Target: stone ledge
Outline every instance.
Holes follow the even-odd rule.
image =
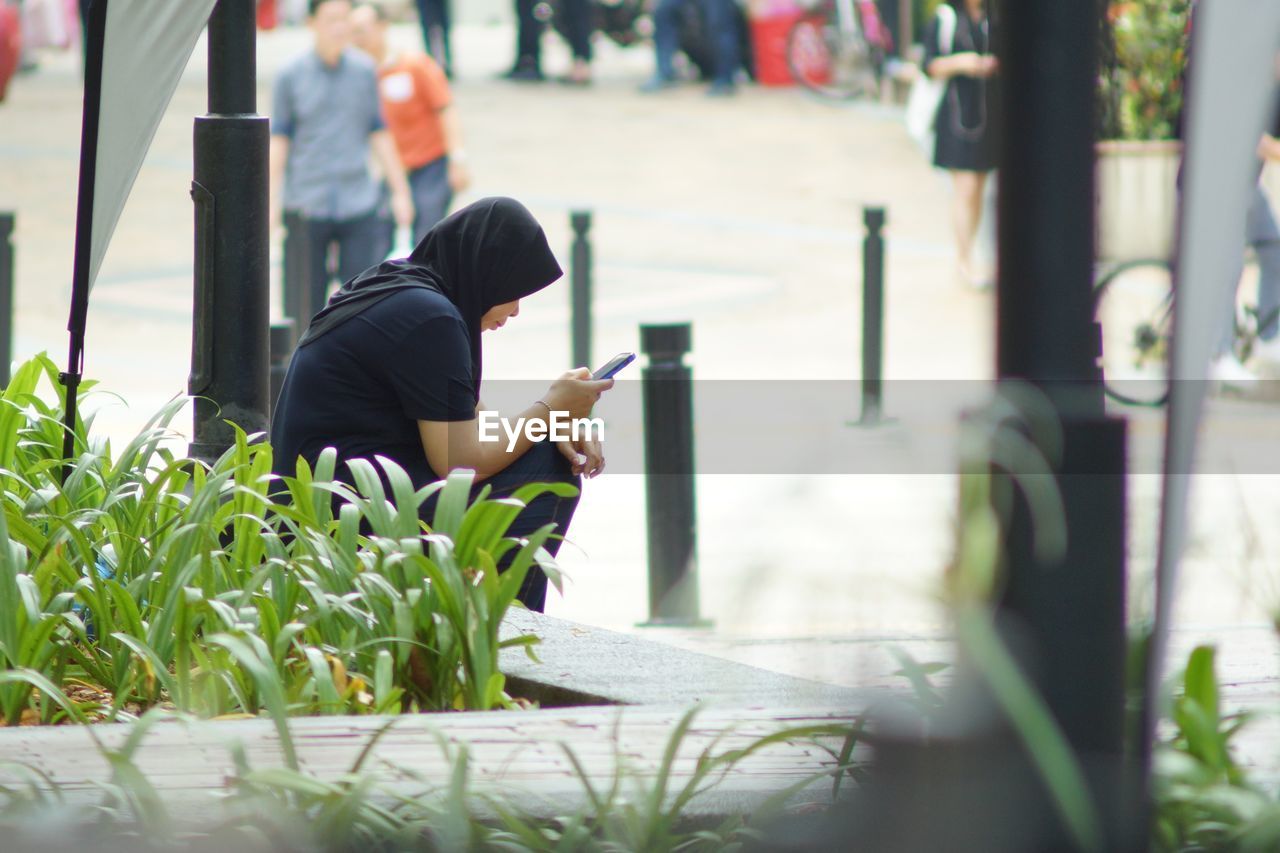
[[[635,636],[589,626],[521,609],[512,609],[503,624],[502,639],[531,633],[542,639],[533,649],[540,662],[532,661],[520,647],[503,650],[499,665],[508,678],[508,692],[538,702],[545,707],[600,704],[666,706],[704,703],[745,708],[861,708],[869,703],[867,692],[784,675]]]

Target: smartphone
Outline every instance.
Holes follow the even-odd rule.
[[[595,371],[591,377],[594,380],[602,380],[611,378],[636,358],[635,353],[619,353],[603,366]]]

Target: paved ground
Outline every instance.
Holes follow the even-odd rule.
[[[597,358],[638,346],[638,323],[684,319],[694,323],[696,376],[724,380],[849,380],[858,368],[860,206],[872,202],[889,207],[887,373],[891,379],[933,380],[939,390],[991,376],[992,300],[956,285],[949,263],[946,184],[917,155],[893,110],[875,105],[831,106],[790,90],[747,89],[736,100],[708,101],[696,87],[647,98],[634,90],[651,68],[649,51],[601,45],[597,85],[588,90],[500,83],[492,77],[508,63],[512,34],[506,26],[475,24],[457,31],[458,103],[477,182],[464,200],[501,192],[523,199],[542,219],[568,267],[568,210],[587,206],[596,212]],[[945,618],[933,595],[951,549],[956,484],[949,452],[958,401],[878,431],[845,428],[857,408],[851,399],[830,409],[813,435],[781,431],[757,454],[803,451],[816,471],[822,458],[913,459],[924,441],[944,459],[914,474],[750,476],[720,469],[697,480],[702,609],[713,631],[662,633],[672,641],[787,672],[858,685],[892,671],[883,642],[919,639],[945,657]],[[189,362],[191,254],[191,118],[204,110],[202,45],[164,120],[102,270],[90,313],[87,372],[130,403],[105,410],[99,423],[113,435],[128,436],[160,403],[183,390]],[[1214,637],[1243,679],[1275,686],[1274,645],[1268,625],[1280,606],[1280,464],[1255,462],[1280,436],[1274,407],[1220,401],[1207,432],[1215,444],[1197,477],[1192,542],[1177,612],[1187,638]],[[72,56],[49,54],[39,73],[18,79],[0,113],[0,206],[18,212],[18,355],[44,350],[64,359],[79,117],[78,70]],[[549,613],[604,627],[628,630],[647,617],[643,480],[626,470],[590,483],[563,560],[573,582]],[[550,379],[568,364],[567,291],[559,286],[527,302],[519,320],[486,343],[486,379]],[[1147,604],[1158,482],[1147,472],[1132,478],[1133,609]],[[277,68],[306,44],[302,32],[285,30],[261,38],[262,112],[269,110],[269,81]],[[1149,417],[1134,422],[1141,458],[1150,458],[1161,425]],[[566,67],[564,49],[548,40],[550,72]],[[700,454],[731,436],[699,434]],[[619,434],[635,439],[635,424],[614,415]],[[416,30],[401,27],[395,37],[410,44]]]

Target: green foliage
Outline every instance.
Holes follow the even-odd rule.
[[[689,710],[673,728],[657,771],[631,766],[619,749],[614,755],[614,773],[607,790],[598,789],[569,745],[560,744],[583,788],[582,807],[553,820],[534,816],[521,800],[473,791],[468,749],[439,734],[434,737],[452,773],[445,783],[427,781],[413,767],[393,767],[401,782],[387,787],[364,768],[375,745],[395,724],[394,718],[374,734],[347,772],[326,780],[298,767],[255,767],[240,742],[229,743],[232,771],[198,823],[180,820],[134,760],[151,727],[172,715],[153,709],[134,725],[120,748],[98,747],[110,766],[110,778],[100,784],[104,799],[93,809],[70,810],[56,781],[24,765],[0,765],[6,776],[20,781],[0,790],[0,832],[21,844],[24,830],[44,836],[49,828],[37,819],[54,815],[59,821],[59,839],[69,844],[77,831],[91,831],[89,849],[112,848],[121,841],[135,842],[138,849],[207,849],[347,851],[361,849],[394,851],[481,850],[536,851],[735,851],[765,837],[763,832],[797,794],[828,776],[838,776],[856,766],[846,759],[828,770],[803,778],[750,809],[711,824],[690,817],[689,807],[747,758],[780,743],[813,743],[833,753],[828,743],[856,741],[860,728],[834,724],[784,728],[735,749],[718,749],[719,738],[698,753],[687,781],[677,786],[675,770],[698,711]],[[282,754],[295,753],[287,718],[273,714],[280,726]]]
[[[1187,24],[1190,11],[1190,0],[1109,0],[1101,41],[1099,96],[1102,107],[1101,134],[1104,139],[1158,140],[1174,138],[1183,102],[1183,78],[1188,46]]]
[[[1250,779],[1232,755],[1232,742],[1251,718],[1246,713],[1226,714],[1222,712],[1213,647],[1201,646],[1192,652],[1181,678],[1180,688],[1167,708],[1174,730],[1157,748],[1154,772],[1156,811],[1152,849],[1167,851],[1219,849],[1269,851],[1280,848],[1280,803]]]
[[[157,705],[197,716],[370,713],[507,707],[511,704],[497,660],[502,646],[537,642],[531,636],[500,642],[497,630],[528,572],[537,564],[560,582],[544,544],[553,532],[550,526],[521,541],[505,535],[525,503],[545,491],[571,496],[568,485],[529,485],[508,499],[471,498],[472,472],[454,472],[447,481],[415,490],[405,472],[387,458],[350,465],[355,490],[335,480],[335,454],[323,453],[314,470],[302,462],[293,478],[274,478],[271,446],[237,430],[235,445],[211,466],[172,454],[170,425],[184,401],[171,402],[118,454],[78,423],[74,456],[63,480],[61,400],[50,406],[38,393],[43,379],[56,386],[57,367],[43,355],[21,366],[0,399],[0,719],[6,725],[129,719]],[[419,521],[418,508],[437,490],[440,496],[431,528]],[[510,570],[498,575],[496,563],[515,550]]]

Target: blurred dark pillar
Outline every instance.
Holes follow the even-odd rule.
[[[1125,424],[1104,414],[1102,385],[1095,359],[1091,295],[1094,255],[1094,103],[1100,6],[1093,2],[1014,2],[996,3],[993,31],[997,33],[1003,108],[1002,159],[1000,182],[997,372],[1002,384],[1027,382],[1042,390],[1063,431],[1062,447],[1040,447],[1050,461],[1064,506],[1067,540],[1066,555],[1050,560],[1037,558],[1032,546],[1035,533],[1025,502],[1016,500],[1006,534],[1006,582],[999,612],[1011,643],[1084,765],[1108,834],[1107,849],[1124,849],[1123,749],[1125,692]],[[1017,491],[1010,477],[996,475],[1009,492]]]

